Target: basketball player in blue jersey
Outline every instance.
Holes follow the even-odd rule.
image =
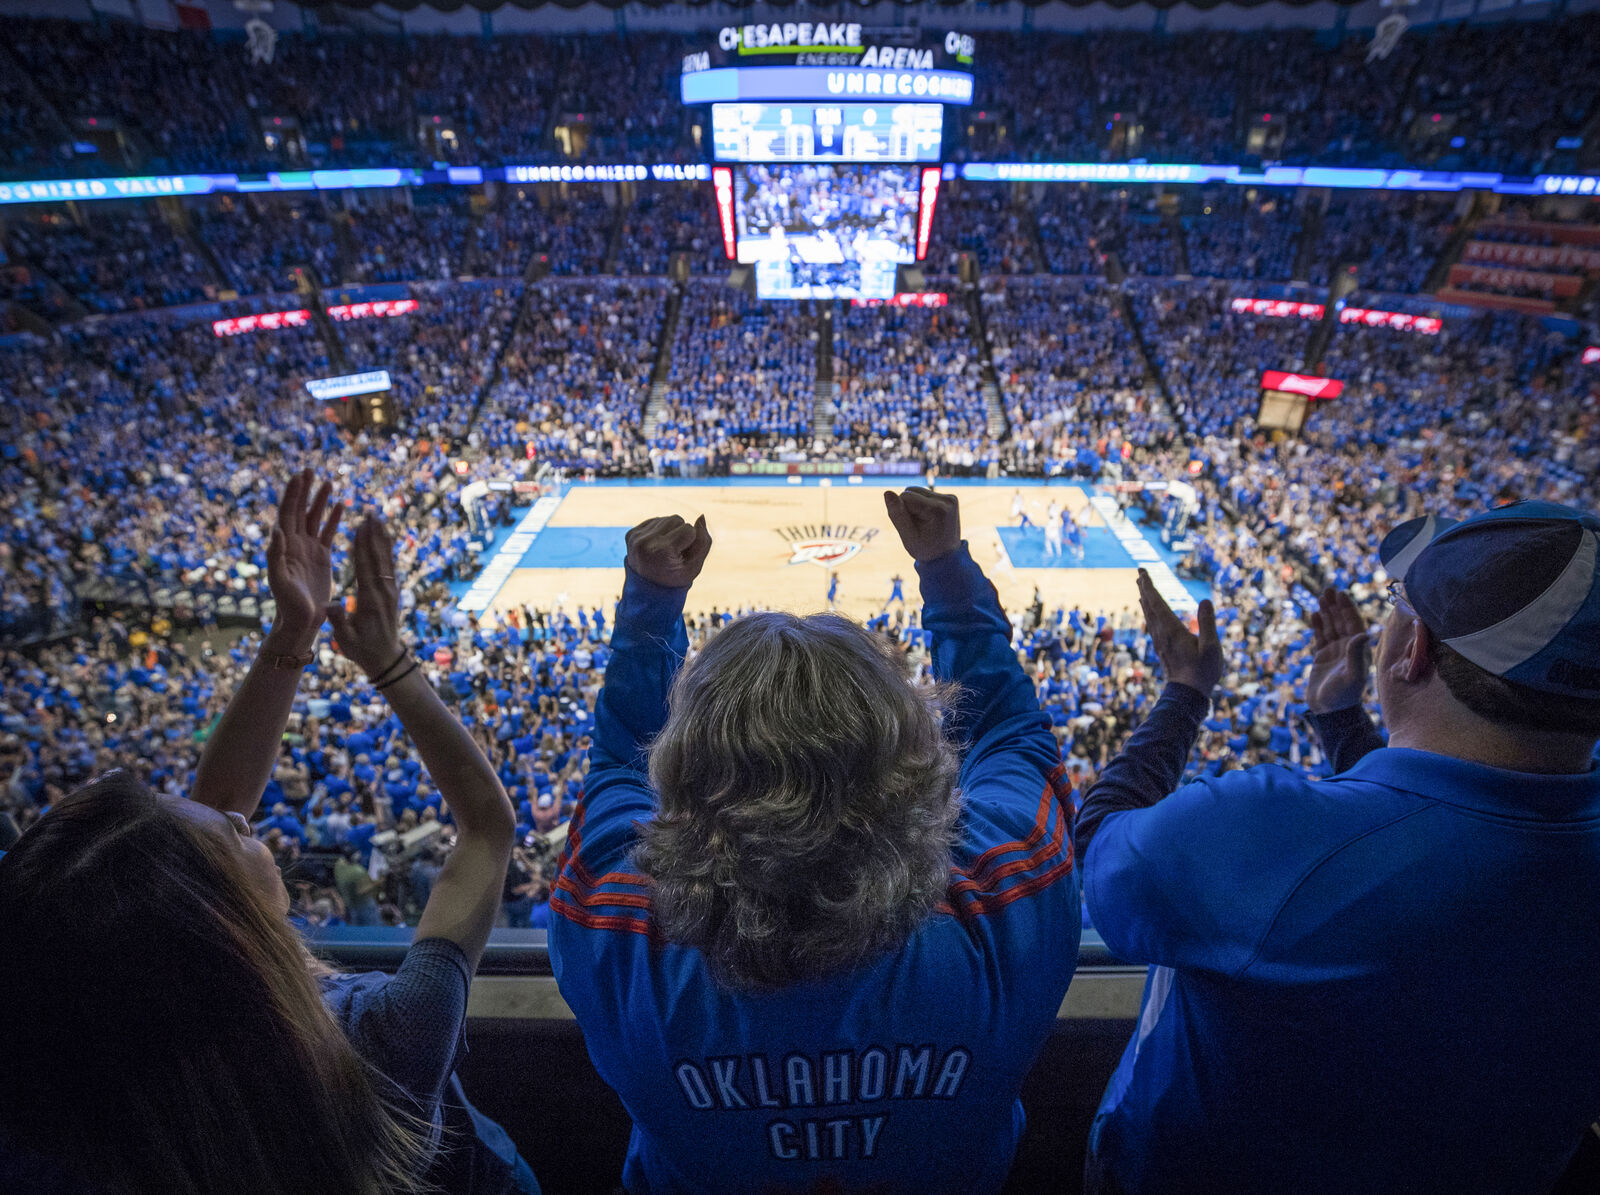
[[[828,609],[831,611],[835,609],[839,590],[839,579],[836,571],[831,571],[829,575],[829,583],[827,591],[827,597]]]
[[[961,539],[957,499],[919,488],[885,496],[889,516],[917,567],[935,677],[961,691],[913,687],[905,655],[853,621],[834,615],[753,614],[728,625],[687,663],[683,605],[712,545],[704,523],[657,517],[629,532],[625,577],[586,780],[551,903],[550,949],[555,973],[599,1072],[617,1091],[635,1122],[623,1179],[632,1193],[868,1190],[936,1195],[1000,1190],[1024,1125],[1019,1088],[1052,1026],[1075,965],[1081,919],[1068,787],[1048,720],[1010,645],[1011,628],[995,594]]]
[[[894,603],[899,602],[903,608],[906,604],[903,589],[903,578],[897,573],[892,579],[892,586],[891,593],[884,607],[885,612]]]
[[[1063,511],[1061,515],[1061,529],[1067,544],[1073,553],[1076,560],[1081,563],[1084,559],[1085,553],[1084,535],[1083,530],[1070,509]]]

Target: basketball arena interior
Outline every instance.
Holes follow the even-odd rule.
[[[223,787],[242,843],[281,876],[290,924],[324,970],[404,978],[466,872],[477,815],[438,770],[455,743],[515,820],[486,942],[465,945],[465,1012],[443,1105],[419,1103],[433,1180],[328,1178],[336,1191],[1599,1191],[1600,1077],[1576,1120],[1506,1072],[1503,1107],[1438,1102],[1439,1137],[1504,1138],[1505,1176],[1458,1186],[1448,1166],[1407,1171],[1403,1133],[1336,1179],[1367,1092],[1341,1077],[1319,1134],[1260,1107],[1251,1150],[1192,1112],[1236,1098],[1202,1061],[1217,1041],[1190,1027],[1196,1081],[1151,1098],[1145,1138],[1123,1123],[1160,1020],[1249,976],[1187,946],[1163,953],[1104,904],[1137,810],[1095,821],[1093,855],[1071,837],[1171,702],[1183,643],[1218,650],[1175,788],[1264,773],[1326,793],[1350,767],[1328,737],[1327,644],[1378,658],[1352,709],[1413,756],[1425,654],[1444,641],[1501,680],[1591,615],[1578,593],[1512,657],[1471,647],[1522,616],[1487,554],[1449,585],[1439,579],[1498,508],[1532,502],[1588,545],[1548,570],[1551,593],[1592,572],[1600,497],[1600,8],[1591,0],[697,2],[346,0],[0,0],[0,911],[3,956],[71,954],[85,991],[138,970],[106,955],[167,949],[94,931],[154,864],[134,847],[72,899],[89,929],[39,930],[31,894],[51,828],[121,775],[156,805]],[[686,978],[659,867],[670,839],[642,828],[639,860],[596,865],[620,726],[637,736],[639,793],[663,792],[696,669],[743,626],[834,627],[828,611],[867,633],[925,695],[1004,666],[1056,761],[1010,840],[965,863],[934,912],[995,958],[983,1021],[1013,999],[1003,920],[1070,879],[1067,923],[1026,950],[1065,960],[1038,1033],[1014,1027],[1000,1161],[914,1179],[917,1153],[969,1150],[922,1109],[791,1111],[833,1085],[833,1056],[797,1036],[772,1097],[784,1045],[717,1044],[716,1017],[737,1006],[743,1033],[780,1015]],[[165,1136],[152,1162],[42,1144],[26,1106],[45,1081],[19,1063],[0,1106],[0,1153],[19,1153],[15,1191],[230,1190]],[[636,1031],[654,989],[662,1039],[699,1034],[660,1082],[711,1168],[683,1167],[616,1047],[602,984]],[[852,1047],[856,1103],[869,1098],[877,1040],[895,1089],[965,979],[895,987],[904,1019]],[[954,506],[998,663],[961,654],[950,577],[909,528]],[[1538,962],[1472,997],[1515,1020],[1527,990],[1563,985],[1592,1010],[1600,974],[1531,927]],[[652,642],[689,660],[662,713],[609,702]],[[507,1164],[506,1186],[437,1172],[462,1107]],[[1511,862],[1477,876],[1509,905],[1576,879]],[[935,1095],[990,1082],[979,1047],[931,1055]],[[400,656],[366,665],[355,645],[388,583]],[[1542,693],[1585,702],[1596,673],[1574,648]],[[1394,1088],[1383,1035],[1327,1048]],[[1506,1025],[1467,1018],[1450,1053],[1468,1070]],[[224,1142],[259,1106],[215,1098],[203,1131]],[[1460,951],[1515,956],[1486,912]],[[1368,972],[1336,958],[1317,965],[1337,1002]],[[654,611],[687,575],[681,646]],[[1595,809],[1558,827],[1600,860]],[[459,741],[423,730],[424,677]],[[1391,660],[1396,620],[1411,616],[1421,648]],[[1187,1171],[1126,1162],[1141,1149],[1188,1156]],[[1523,1116],[1567,1144],[1536,1160]],[[575,934],[627,939],[625,965]],[[869,683],[844,665],[831,682],[841,696]],[[1422,991],[1428,962],[1391,960]],[[131,1093],[127,1125],[162,1115]],[[1494,626],[1469,624],[1474,584]],[[123,1117],[113,1098],[82,1123]]]

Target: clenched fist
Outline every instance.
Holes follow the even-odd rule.
[[[643,578],[666,588],[688,588],[699,575],[712,543],[702,514],[693,525],[676,515],[647,519],[629,531],[626,537],[626,566]]]
[[[908,553],[918,562],[928,562],[938,559],[959,547],[961,542],[959,504],[953,495],[937,493],[924,487],[910,487],[902,495],[887,490],[884,495],[888,515]]]

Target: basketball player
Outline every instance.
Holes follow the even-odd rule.
[[[1024,524],[1026,523],[1025,503],[1018,489],[1014,494],[1010,508],[1010,517],[1013,519],[1022,519]]]
[[[1065,534],[1066,539],[1073,552],[1076,561],[1080,563],[1084,560],[1085,550],[1083,529],[1071,511],[1066,509],[1061,516],[1061,529]]]
[[[828,610],[835,610],[839,589],[839,581],[837,571],[832,571],[829,575],[829,583],[827,593]]]
[[[1062,519],[1056,516],[1056,507],[1052,501],[1044,526],[1045,540],[1045,553],[1046,559],[1056,559],[1060,557],[1062,550],[1062,536],[1063,530]]]
[[[892,579],[892,588],[891,593],[883,608],[886,612],[888,607],[896,602],[900,603],[903,608],[906,604],[903,592],[903,577],[897,573]]]

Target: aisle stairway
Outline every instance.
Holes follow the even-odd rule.
[[[1460,260],[1467,244],[1472,239],[1474,230],[1482,213],[1483,204],[1479,196],[1474,194],[1471,207],[1465,217],[1461,220],[1428,273],[1421,288],[1422,292],[1429,294],[1435,293],[1447,284],[1452,266]]]
[[[1192,277],[1192,272],[1185,229],[1182,221],[1175,212],[1170,210],[1162,214],[1162,222],[1172,239],[1176,260],[1176,275],[1181,278]]]
[[[516,310],[504,338],[500,341],[490,366],[474,398],[473,405],[461,433],[464,438],[473,429],[488,398],[504,375],[505,362],[511,345],[518,339],[531,316],[530,296],[533,290],[535,255],[527,267]]]
[[[1301,211],[1303,219],[1291,272],[1292,281],[1302,284],[1309,284],[1323,227],[1327,197],[1325,193],[1320,201],[1302,205]]]
[[[980,286],[974,285],[966,289],[965,300],[968,305],[975,347],[981,370],[980,388],[985,398],[987,414],[987,434],[991,439],[1002,440],[1009,434],[1009,424],[998,382],[998,376],[994,365]]]
[[[301,267],[302,272],[301,297],[310,312],[334,373],[343,374],[350,372],[342,340],[334,323],[327,313],[327,306],[323,297],[325,282],[318,277],[313,266],[308,264]]]
[[[611,226],[608,235],[607,244],[599,271],[603,275],[615,275],[623,235],[630,205],[620,200],[613,206]]]
[[[833,441],[834,401],[837,390],[834,374],[834,322],[835,304],[829,300],[818,312],[816,321],[817,335],[816,367],[813,414],[811,424],[811,438],[814,443],[826,445]]]
[[[648,396],[641,424],[642,436],[647,443],[653,436],[669,390],[668,384],[673,346],[678,325],[680,320],[686,285],[681,283],[673,287],[666,304],[651,374]]]
[[[205,266],[219,291],[232,291],[236,289],[232,276],[224,263],[209,243],[199,236],[189,209],[172,197],[163,197],[157,201],[159,211],[174,233],[181,238],[191,251]]]
[[[1144,366],[1147,383],[1152,387],[1155,406],[1178,426],[1182,434],[1187,435],[1187,428],[1177,414],[1170,389],[1157,359],[1150,349],[1143,332],[1136,308],[1127,292],[1119,287],[1114,294],[1113,303],[1134,341]]]

